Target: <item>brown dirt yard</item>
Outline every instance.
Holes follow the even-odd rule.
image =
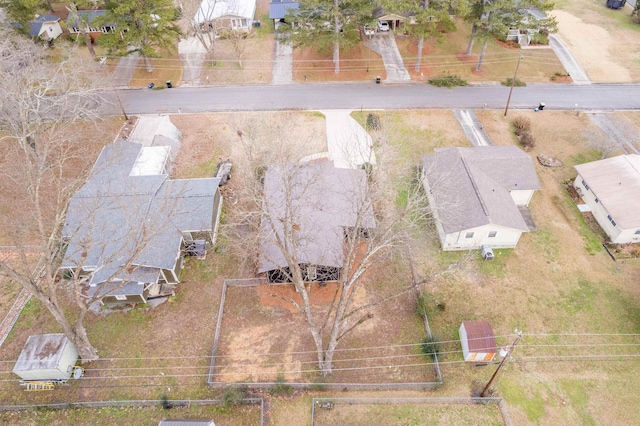
[[[220,343],[214,379],[220,382],[274,382],[280,374],[288,382],[310,384],[322,380],[317,372],[317,360],[312,339],[303,316],[281,297],[289,296],[292,291],[281,286],[262,285],[257,287],[228,287],[225,303]],[[437,381],[427,358],[419,352],[418,343],[424,336],[424,331],[413,311],[413,297],[411,293],[367,311],[373,313],[373,317],[362,323],[339,347],[334,360],[335,372],[325,383],[420,383]],[[356,290],[354,308],[381,299],[387,293],[398,289],[403,283],[399,280],[390,280],[379,272],[370,278]],[[326,288],[313,288],[311,292],[316,312],[319,318],[331,302],[336,284],[328,283]],[[395,345],[407,345],[400,347],[391,347]]]
[[[618,82],[627,83],[640,81],[640,68],[638,64],[640,53],[637,48],[630,47],[640,45],[640,25],[634,23],[630,17],[631,6],[627,5],[622,10],[610,10],[605,7],[605,2],[594,2],[586,0],[560,2],[559,10],[555,10],[551,13],[558,20],[558,34],[565,44],[593,82]],[[624,39],[624,43],[619,42]]]

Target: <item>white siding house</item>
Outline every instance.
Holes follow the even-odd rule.
[[[489,245],[493,248],[511,248],[515,247],[522,233],[535,229],[527,208],[535,190],[541,189],[532,160],[526,153],[515,147],[491,147],[454,148],[438,149],[432,154],[423,157],[423,182],[430,204],[443,250],[467,250],[479,248],[483,245]]]
[[[29,381],[65,381],[69,379],[73,373],[73,369],[78,359],[78,353],[72,342],[63,334],[46,334],[42,335],[34,335],[29,337],[12,371],[24,380]]]
[[[31,23],[30,34],[33,37],[38,37],[46,41],[50,41],[55,39],[61,35],[63,31],[59,22],[60,18],[53,15],[46,15],[39,17]]]
[[[634,154],[615,157],[575,166],[578,174],[574,182],[574,187],[585,203],[590,207],[592,214],[609,238],[611,243],[617,244],[632,243],[640,243],[640,155]]]
[[[194,18],[195,22],[201,25],[203,29],[215,31],[217,33],[223,30],[238,30],[249,31],[251,28],[256,8],[256,0],[203,0]]]

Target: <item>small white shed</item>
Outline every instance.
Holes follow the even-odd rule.
[[[490,324],[486,321],[463,321],[459,329],[460,339],[463,351],[464,360],[470,362],[488,362],[492,361],[496,354],[497,350],[497,346],[494,334]]]
[[[78,359],[78,353],[72,342],[63,334],[43,334],[29,337],[12,371],[26,381],[65,381],[69,379],[73,373],[73,369]]]

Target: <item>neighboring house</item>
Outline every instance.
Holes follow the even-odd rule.
[[[75,20],[70,16],[67,20],[67,25],[70,33],[75,34],[81,34],[83,29],[81,25],[89,25],[86,29],[91,38],[94,39],[103,34],[115,31],[115,24],[109,24],[99,25],[96,23],[96,19],[105,17],[106,10],[81,10],[77,12],[81,20]]]
[[[194,20],[198,24],[206,31],[214,31],[216,34],[221,32],[234,30],[239,31],[250,31],[254,18],[256,7],[256,0],[203,0],[195,16]]]
[[[463,321],[459,329],[460,339],[463,351],[464,360],[470,362],[491,362],[497,353],[497,346],[495,337],[491,325],[485,321]]]
[[[293,230],[296,237],[287,239],[288,244],[293,244],[306,281],[330,281],[339,279],[344,260],[344,245],[345,233],[354,232],[365,233],[376,226],[373,211],[367,199],[367,175],[363,169],[337,169],[331,161],[320,161],[301,164],[270,165],[264,174],[262,233],[259,248],[259,273],[266,273],[269,282],[288,282],[285,274],[288,270],[288,264],[282,251],[276,243],[278,239],[283,240]]]
[[[404,26],[408,18],[408,17],[396,14],[390,13],[386,13],[380,9],[377,9],[374,15],[377,21],[382,22],[386,22],[389,26],[392,31],[398,30],[402,26]]]
[[[17,361],[12,371],[25,381],[66,381],[70,379],[73,373],[74,367],[78,359],[78,353],[72,342],[63,334],[45,334],[29,336],[25,345],[19,356]]]
[[[515,247],[522,233],[536,229],[527,207],[534,191],[541,188],[532,160],[529,156],[517,147],[488,146],[488,147],[454,148],[436,149],[434,153],[423,157],[423,182],[432,211],[443,250],[462,250],[477,249],[487,244],[493,248],[511,248]]]
[[[89,297],[97,295],[104,304],[146,303],[149,298],[172,295],[179,279],[185,252],[195,245],[201,249],[214,243],[220,216],[222,200],[218,187],[219,178],[189,179],[168,179],[170,147],[144,147],[140,144],[121,141],[104,147],[86,183],[71,199],[62,233],[68,244],[61,268],[66,273],[76,272],[86,277]]]
[[[590,208],[593,215],[613,244],[640,243],[640,155],[633,154],[614,157],[575,166],[578,174],[574,182],[574,186],[581,198]]]
[[[279,0],[272,0],[269,6],[269,18],[277,22],[284,21],[285,16],[292,10],[297,10],[299,7],[299,2],[295,1]]]
[[[63,31],[59,22],[60,18],[56,16],[47,14],[38,18],[30,24],[30,33],[31,37],[38,37],[45,41],[52,41],[61,35]]]

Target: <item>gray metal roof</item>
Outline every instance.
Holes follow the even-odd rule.
[[[281,19],[285,17],[289,10],[297,10],[299,7],[299,3],[292,1],[279,1],[273,0],[269,6],[269,19]]]
[[[491,223],[528,232],[528,228],[509,193],[510,190],[532,190],[541,188],[531,157],[516,147],[492,147],[453,148],[437,149],[433,154],[425,156],[422,161],[425,175],[440,221],[446,233],[457,232]]]
[[[276,243],[277,237],[282,237],[285,233],[285,224],[295,232],[296,253],[299,262],[322,266],[341,267],[343,262],[344,228],[353,227],[360,221],[360,228],[375,228],[375,220],[371,205],[367,200],[367,178],[364,170],[345,169],[335,168],[333,162],[324,161],[301,164],[270,165],[265,173],[262,227],[259,273],[287,266],[284,255]]]
[[[25,345],[18,358],[13,370],[15,372],[20,371],[43,370],[58,368],[57,367],[66,345],[71,344],[69,340],[65,335],[61,334],[46,334],[29,336]]]
[[[99,17],[102,17],[106,14],[106,10],[78,10],[78,14],[82,21],[91,24],[93,20]],[[76,19],[75,20],[70,14],[67,20],[67,24],[77,27],[78,23]],[[112,23],[107,26],[114,26],[114,24]]]
[[[168,180],[166,175],[144,176],[128,176],[142,148],[140,144],[121,141],[105,147],[98,159],[87,182],[72,198],[69,205],[62,234],[69,242],[61,268],[72,268],[82,264],[86,269],[95,268],[90,283],[95,284],[115,279],[122,281],[155,282],[159,272],[151,268],[173,269],[180,253],[183,231],[212,231],[214,224],[214,198],[218,189],[219,178]],[[122,270],[125,265],[130,265],[129,271]]]

